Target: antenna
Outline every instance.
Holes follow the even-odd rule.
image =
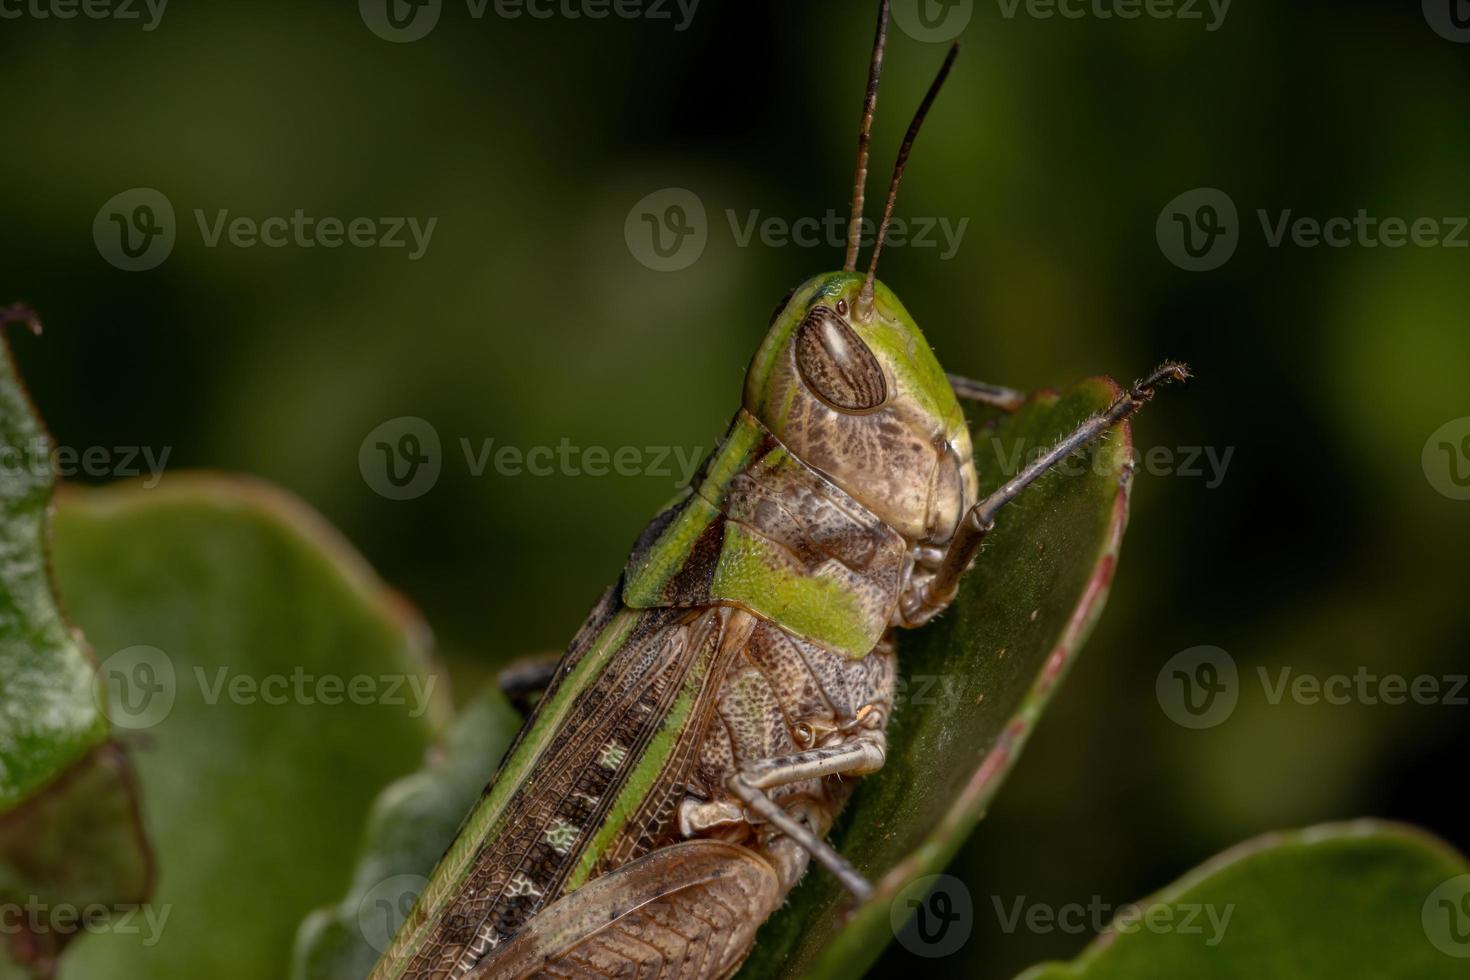
[[[871,58],[868,81],[858,140],[858,151],[847,241],[847,249],[844,271],[855,271],[860,242],[872,126],[880,81],[889,15],[890,0],[882,0]]]
[[[889,191],[865,283],[858,297],[855,311],[865,319],[872,315],[875,276],[881,251],[889,228],[897,194],[908,158],[920,128],[957,57],[959,46],[957,41],[950,49],[934,80],[914,116],[900,149],[895,165]]]

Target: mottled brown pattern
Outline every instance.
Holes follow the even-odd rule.
[[[699,691],[691,713],[692,721],[685,726],[678,742],[658,773],[656,788],[645,797],[638,810],[627,822],[627,829],[614,840],[599,860],[592,876],[598,876],[646,854],[670,839],[674,833],[678,807],[685,796],[699,757],[701,742],[717,710],[722,687],[719,681],[747,645],[758,620],[743,610],[724,609],[718,649],[707,663],[712,675]]]
[[[747,470],[731,479],[722,510],[729,517],[779,543],[811,565],[833,559],[873,580],[876,586],[892,588],[905,546],[903,539],[878,518],[782,448],[758,458]]]
[[[579,695],[561,731],[524,788],[510,802],[495,834],[483,845],[456,898],[439,917],[436,932],[409,964],[408,976],[459,978],[561,892],[562,886],[650,738],[666,716],[668,706],[689,671],[703,660],[707,669],[724,669],[708,662],[716,652],[732,610],[710,609],[695,613],[662,610],[643,613],[638,626],[606,669],[604,681]],[[559,821],[581,830],[571,847],[559,852],[548,840],[546,831]],[[621,751],[606,757],[610,744]]]
[[[795,344],[797,364],[803,378],[811,388],[834,407],[849,412],[868,411],[881,406],[888,395],[882,369],[874,355],[841,316],[831,308],[819,305],[811,309],[799,328]]]
[[[887,399],[878,409],[856,413],[838,408],[816,391],[804,375],[799,343],[790,343],[776,355],[777,362],[764,382],[760,405],[746,405],[788,449],[910,541],[941,545],[949,540],[966,510],[976,501],[977,482],[969,433],[957,417],[934,412],[932,402],[909,388],[901,378],[887,377]],[[928,359],[931,352],[914,350],[909,360]]]
[[[799,626],[782,620],[778,602],[763,606],[738,588],[750,582],[738,579],[733,591],[719,591],[730,583],[720,580],[721,560],[731,546],[730,530],[737,527],[745,535],[734,546],[758,552],[757,561],[776,571],[770,581],[781,582],[786,577],[820,578],[850,597],[857,608],[860,644],[847,643],[845,653],[857,657],[896,619],[909,563],[910,543],[885,522],[787,449],[755,418],[742,410],[732,425],[732,433],[754,429],[761,435],[739,461],[742,466],[721,483],[700,482],[696,490],[655,519],[656,533],[641,535],[627,568],[637,582],[629,601],[639,606],[698,606],[728,602],[744,605],[794,631]],[[680,546],[665,536],[676,532],[676,516],[694,509],[707,524],[689,548],[684,562],[666,580],[647,588],[641,567],[661,548],[677,553]],[[838,640],[812,635],[812,640],[838,645]]]
[[[891,643],[884,642],[867,657],[855,660],[798,639],[768,622],[759,622],[739,658],[732,664],[721,689],[718,714],[710,721],[690,791],[692,801],[737,803],[725,784],[743,765],[793,753],[803,749],[839,744],[858,735],[884,743],[884,727],[893,710],[895,663]],[[835,776],[777,787],[769,793],[787,809],[805,814],[819,831],[824,833],[849,795],[850,785]],[[757,823],[746,822],[715,828],[710,835],[751,845],[779,867],[782,863],[770,848],[775,840]]]
[[[660,516],[635,545],[635,556],[655,546],[681,509],[699,504],[719,511],[665,587],[668,607],[648,611],[595,685],[580,694],[561,729],[478,856],[457,898],[438,920],[438,932],[411,962],[406,976],[459,980],[485,958],[518,945],[565,892],[565,882],[691,670],[708,669],[694,717],[662,767],[654,786],[594,867],[592,878],[574,896],[607,882],[610,895],[648,884],[624,875],[682,844],[681,815],[692,805],[691,843],[731,845],[772,871],[774,892],[763,885],[719,914],[694,884],[688,896],[672,892],[608,925],[598,923],[556,955],[545,976],[719,976],[739,966],[760,923],[808,867],[808,852],[745,807],[729,788],[731,778],[754,764],[860,740],[882,746],[894,699],[895,662],[887,637],[862,658],[828,649],[745,609],[723,607],[710,592],[731,527],[771,547],[757,553],[797,575],[822,575],[859,600],[859,615],[902,624],[903,603],[931,573],[933,555],[953,531],[953,516],[975,496],[967,445],[956,447],[906,415],[902,405],[830,425],[832,408],[808,392],[796,399],[780,442],[767,431],[743,470],[722,487],[702,486]],[[852,778],[830,776],[767,786],[768,798],[817,834],[824,835],[852,791]],[[606,597],[591,621],[605,623],[616,611],[616,598]],[[718,956],[690,967],[689,955],[709,956],[716,935],[723,941]],[[585,629],[567,663],[583,656],[590,639]],[[905,516],[901,528],[867,502]],[[860,504],[846,487],[864,490]]]
[[[694,841],[667,847],[590,884],[575,896],[551,906],[470,979],[497,980],[514,977],[589,978],[635,977],[680,980],[729,977],[743,959],[761,922],[779,905],[783,894],[770,864],[746,849],[713,841]]]
[[[664,587],[664,596],[669,605],[686,607],[704,604],[709,601],[710,589],[724,541],[726,518],[721,516],[712,520],[695,542],[688,558],[680,569]]]

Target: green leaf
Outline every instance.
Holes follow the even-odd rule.
[[[899,663],[904,683],[889,734],[889,753],[883,770],[862,780],[830,840],[877,886],[873,898],[856,911],[832,877],[814,869],[793,892],[790,903],[764,927],[742,975],[753,977],[801,976],[847,978],[861,975],[910,915],[898,902],[907,885],[942,869],[983,814],[1025,744],[1041,712],[1100,612],[1114,569],[1127,514],[1132,432],[1126,427],[1036,483],[1005,510],[949,612],[927,628],[900,638]],[[1023,409],[974,437],[983,494],[1018,470],[1015,453],[1048,447],[1085,417],[1106,407],[1122,392],[1109,379],[1091,379],[1063,395],[1036,394]]]
[[[0,433],[6,452],[0,472],[0,581],[4,587],[0,594],[0,813],[12,809],[108,738],[108,724],[92,697],[93,671],[83,641],[67,627],[51,589],[46,550],[50,502],[54,479],[51,464],[52,443],[30,405],[6,343],[0,339]]]
[[[343,902],[312,914],[300,927],[291,974],[292,980],[360,980],[367,975],[412,906],[435,863],[451,843],[463,817],[474,804],[520,727],[521,717],[493,687],[468,704],[450,727],[443,746],[423,769],[388,786],[374,803],[352,883]]]
[[[1221,854],[1156,896],[1128,909],[1074,962],[1039,965],[1022,975],[1022,980],[1149,980],[1210,980],[1369,977],[1381,979],[1464,977],[1470,961],[1470,863],[1442,842],[1413,828],[1365,820],[1261,837]]]
[[[0,950],[0,976],[49,975],[58,952],[80,931],[68,911],[100,906],[113,910],[142,901],[149,891],[150,865],[127,759],[110,741],[103,700],[93,697],[94,665],[81,634],[67,625],[54,594],[47,557],[53,477],[51,440],[31,406],[4,337],[0,336],[0,565],[0,911],[7,912]],[[0,311],[0,332],[13,319],[30,318],[20,310]]]
[[[447,714],[445,695],[428,671],[427,633],[416,617],[316,515],[278,491],[247,481],[169,474],[152,490],[137,484],[64,494],[55,523],[54,562],[62,595],[99,653],[101,676],[113,691],[112,722],[133,732],[145,813],[156,842],[160,870],[155,899],[129,927],[86,937],[63,960],[65,980],[278,978],[289,962],[295,929],[306,912],[342,893],[371,800],[385,783],[416,768]]]

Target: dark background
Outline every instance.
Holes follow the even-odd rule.
[[[674,490],[675,476],[472,476],[459,444],[710,447],[738,402],[742,372],[775,302],[792,284],[841,264],[840,249],[736,243],[725,210],[791,219],[846,211],[855,126],[875,3],[702,1],[687,32],[671,21],[474,18],[452,1],[427,39],[396,45],[374,36],[351,3],[174,3],[154,31],[116,20],[0,20],[4,153],[0,301],[26,299],[44,314],[46,336],[14,340],[35,396],[61,445],[170,448],[169,465],[256,473],[286,486],[326,514],[429,618],[464,698],[505,658],[563,645],[648,518]],[[1419,217],[1470,215],[1470,48],[1435,34],[1417,4],[1235,1],[1218,31],[1198,20],[1005,17],[997,2],[975,2],[960,62],[919,143],[897,213],[969,222],[957,255],[895,246],[882,269],[951,370],[1021,387],[1062,386],[1095,372],[1131,377],[1167,355],[1193,362],[1199,382],[1152,405],[1135,427],[1139,448],[1233,450],[1224,479],[1142,471],[1109,609],[1013,777],[953,868],[975,899],[977,929],[963,952],[925,968],[944,975],[1004,977],[1041,958],[1073,955],[1087,935],[1001,931],[995,903],[1119,903],[1143,897],[1218,850],[1262,831],[1369,814],[1414,821],[1470,848],[1462,804],[1454,802],[1470,721],[1466,706],[1270,703],[1256,673],[1442,676],[1466,673],[1468,503],[1439,493],[1420,459],[1432,432],[1467,413],[1469,248],[1269,246],[1257,215]],[[192,214],[437,217],[428,253],[411,262],[403,249],[206,247]],[[1228,721],[1200,732],[1172,724],[1155,698],[1155,677],[1172,655],[1203,643],[1227,649],[1241,669],[1240,703]],[[92,219],[111,196],[139,185],[163,191],[178,214],[176,248],[159,268],[130,273],[108,265],[92,240]],[[1239,208],[1239,250],[1219,269],[1190,273],[1170,264],[1154,235],[1165,203],[1196,186],[1223,189]],[[639,199],[668,186],[694,190],[709,213],[709,247],[679,272],[648,270],[625,245],[624,220]],[[399,415],[426,418],[443,439],[443,476],[423,497],[393,502],[374,492],[358,468],[367,433]],[[874,197],[909,116],[945,49],[894,30],[876,131]]]

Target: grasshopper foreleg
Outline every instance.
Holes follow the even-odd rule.
[[[950,373],[947,377],[956,397],[962,400],[971,401],[993,407],[1009,413],[1018,410],[1026,400],[1026,394],[1018,390],[974,380]]]
[[[950,543],[932,579],[919,591],[914,609],[903,610],[909,625],[919,625],[947,606],[956,593],[960,579],[975,557],[984,539],[993,528],[997,512],[1058,463],[1102,436],[1115,425],[1129,418],[1153,397],[1158,386],[1169,381],[1185,382],[1191,375],[1187,365],[1167,361],[1146,378],[1137,382],[1102,413],[1088,418],[1008,481],[968,511]]]
[[[836,775],[862,775],[877,771],[883,766],[885,753],[880,743],[873,738],[861,737],[839,744],[749,763],[726,781],[729,791],[752,811],[786,835],[831,872],[846,889],[862,902],[872,894],[872,886],[846,859],[802,821],[771,799],[765,790],[810,779]]]

